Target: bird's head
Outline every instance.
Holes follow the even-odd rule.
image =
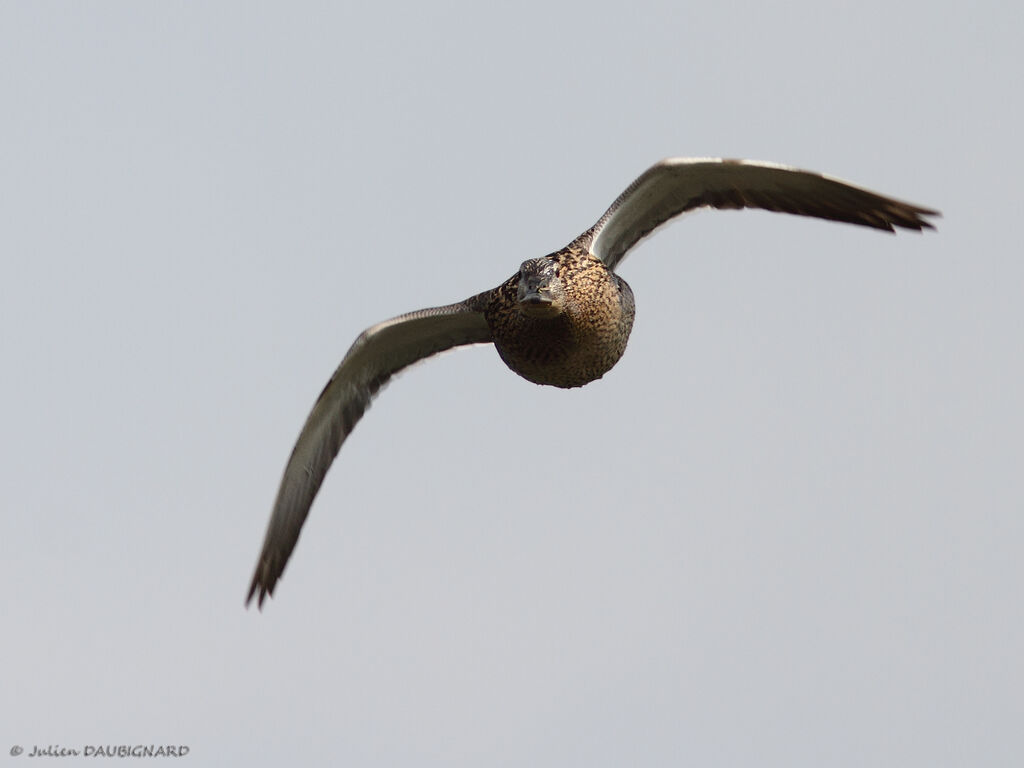
[[[517,306],[520,312],[532,317],[553,317],[563,312],[565,301],[564,287],[558,273],[558,263],[554,260],[546,257],[524,261],[520,268],[517,295]]]

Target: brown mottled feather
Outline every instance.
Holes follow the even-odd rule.
[[[635,314],[633,294],[626,282],[606,268],[604,264],[579,247],[570,246],[546,258],[558,261],[557,274],[566,287],[567,298],[574,309],[549,319],[530,317],[517,309],[517,290],[519,275],[515,275],[493,291],[485,313],[499,355],[512,370],[532,382],[566,388],[582,386],[603,376],[623,356]]]

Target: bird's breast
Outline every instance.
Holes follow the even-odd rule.
[[[499,288],[486,315],[498,353],[509,368],[531,382],[565,388],[579,387],[600,378],[617,363],[624,353],[632,326],[635,312],[632,292],[626,282],[607,271],[604,279],[570,283],[563,312],[551,317],[531,316],[519,310],[514,300],[518,282],[516,277]]]

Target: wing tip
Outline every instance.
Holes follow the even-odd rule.
[[[937,226],[926,217],[942,218],[941,212],[937,210],[916,206],[907,205],[908,220],[904,221],[896,220],[890,222],[890,230],[896,232],[892,225],[920,232],[927,230],[937,231]]]
[[[250,607],[254,596],[257,600],[257,608],[261,613],[265,599],[269,596],[272,597],[276,579],[268,579],[262,578],[262,567],[258,566],[253,578],[244,604],[246,608]]]

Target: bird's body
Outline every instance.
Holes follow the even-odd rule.
[[[632,291],[624,280],[583,249],[570,246],[549,256],[524,263],[521,271],[497,288],[487,293],[484,312],[497,351],[508,367],[531,382],[566,388],[582,386],[601,377],[614,366],[624,353],[634,318],[634,301]],[[524,272],[548,283],[556,281],[563,287],[561,296],[549,304],[523,302],[520,289]]]
[[[827,176],[778,165],[753,161],[675,158],[656,164],[629,186],[595,225],[556,253],[523,262],[517,273],[495,288],[456,304],[408,313],[369,328],[358,337],[315,403],[286,466],[248,598],[258,594],[259,605],[273,590],[296,543],[311,504],[335,456],[376,393],[391,376],[412,363],[455,346],[492,342],[508,367],[531,382],[565,388],[578,387],[600,378],[618,362],[625,350],[635,314],[632,289],[614,272],[624,256],[638,241],[675,216],[700,207],[734,208],[753,207],[845,222],[891,231],[896,227],[919,230],[933,226],[923,218],[938,212],[888,198]]]

